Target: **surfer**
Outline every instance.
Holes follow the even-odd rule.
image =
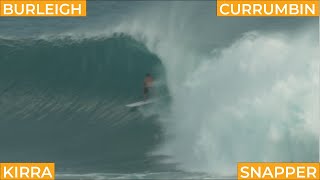
[[[143,84],[144,88],[143,87],[144,91],[143,89],[144,96],[144,100],[148,99],[150,95],[150,90],[152,86],[153,82],[153,80],[152,76],[148,73],[147,73],[144,79],[144,84],[143,82],[144,86]]]

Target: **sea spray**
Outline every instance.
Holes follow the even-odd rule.
[[[318,125],[319,106],[315,101],[315,97],[319,97],[319,79],[316,68],[319,63],[318,47],[302,35],[293,40],[289,40],[285,35],[281,34],[266,35],[255,32],[247,34],[227,48],[219,50],[220,52],[204,58],[199,58],[199,65],[185,75],[186,79],[182,82],[172,82],[176,79],[169,77],[177,75],[173,72],[167,73],[168,79],[174,86],[170,86],[173,98],[170,116],[162,119],[167,137],[162,146],[154,154],[165,154],[171,156],[173,161],[178,162],[181,169],[189,171],[198,171],[228,176],[234,174],[237,161],[309,161],[316,162],[318,158],[318,145],[317,137],[319,132]],[[164,63],[170,67],[170,59],[163,59]]]

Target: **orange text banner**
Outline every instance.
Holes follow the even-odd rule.
[[[39,180],[54,180],[55,178],[55,167],[54,163],[0,163],[0,180]]]
[[[0,0],[0,16],[56,16],[86,16],[86,0],[37,0],[39,1],[31,0]]]
[[[319,16],[319,0],[217,0],[217,15],[220,16]]]
[[[237,172],[238,179],[247,179],[254,180],[252,179],[259,180],[257,179],[272,180],[299,180],[297,179],[304,180],[319,180],[319,168],[320,164],[318,163],[238,163]]]

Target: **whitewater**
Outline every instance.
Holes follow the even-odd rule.
[[[250,19],[220,19],[215,16],[213,2],[118,2],[90,2],[89,7],[100,13],[89,15],[85,25],[78,19],[22,20],[4,20],[0,24],[6,30],[0,30],[0,138],[1,142],[0,161],[56,161],[57,178],[98,178],[130,178],[233,178],[236,174],[236,163],[244,161],[319,162],[319,100],[319,81],[320,71],[319,59],[318,19],[275,20],[254,18]],[[160,96],[170,94],[170,98],[159,104],[132,110],[123,106],[141,98],[143,76],[150,71],[156,78]],[[25,30],[17,29],[21,24],[25,25]],[[36,24],[40,30],[33,29]],[[51,26],[58,23],[57,27]]]

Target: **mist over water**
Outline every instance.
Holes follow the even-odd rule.
[[[318,47],[311,45],[303,38],[290,42],[278,35],[265,35],[257,33],[250,33],[245,35],[228,48],[216,51],[211,55],[203,59],[199,66],[195,67],[193,71],[188,73],[186,79],[175,90],[171,116],[163,121],[168,134],[168,140],[159,151],[171,154],[176,161],[181,162],[181,168],[193,171],[202,171],[224,175],[230,175],[230,172],[235,172],[236,162],[247,161],[284,161],[288,162],[307,161],[318,162],[319,108],[317,101],[319,85],[318,66],[319,61]]]
[[[300,21],[289,19],[285,21],[265,19],[233,19],[217,18],[212,10],[215,3],[181,2],[147,2],[136,7],[144,11],[131,11],[109,24],[102,15],[94,23],[94,28],[79,27],[63,31],[42,33],[35,38],[49,43],[49,47],[58,42],[71,41],[78,45],[67,46],[60,44],[63,49],[46,49],[51,55],[60,52],[71,61],[59,60],[60,65],[52,66],[58,69],[63,65],[67,65],[65,73],[73,69],[72,79],[66,83],[60,83],[66,76],[62,73],[60,78],[48,76],[63,89],[71,88],[79,91],[78,87],[84,87],[85,98],[77,93],[73,100],[60,89],[64,101],[69,99],[75,107],[69,106],[68,113],[72,113],[71,118],[65,113],[59,115],[59,123],[68,118],[69,134],[77,133],[74,137],[78,142],[83,141],[83,145],[95,145],[95,150],[86,155],[86,150],[71,157],[70,162],[88,156],[87,160],[94,164],[93,159],[97,161],[102,153],[103,158],[96,167],[114,169],[106,165],[112,163],[125,172],[131,167],[137,167],[147,161],[152,163],[139,167],[137,171],[161,171],[154,161],[158,163],[174,165],[163,169],[180,170],[187,172],[202,172],[217,176],[234,176],[237,161],[282,161],[291,162],[304,161],[315,162],[319,161],[319,143],[318,139],[320,130],[319,115],[319,43],[314,29],[315,25],[313,21]],[[153,106],[133,112],[126,110],[121,106],[139,96],[139,88],[132,87],[139,83],[145,72],[155,67],[160,65],[164,72],[156,73],[157,78],[164,80],[171,98],[164,111],[160,106]],[[50,96],[50,103],[42,110],[48,110],[51,124],[55,122],[54,118],[59,111],[53,111],[62,106]],[[77,57],[67,53],[68,48],[83,52],[80,63]],[[94,122],[89,131],[81,136],[81,132],[90,123]],[[114,79],[113,75],[121,76],[121,85]],[[79,117],[84,117],[78,126],[73,126]],[[118,140],[120,145],[107,152],[108,146],[114,147]],[[10,72],[17,70],[12,63],[11,69],[3,68]],[[140,143],[131,143],[142,137],[146,137]],[[68,146],[70,155],[76,149]],[[26,105],[28,101],[22,101],[19,107]],[[127,154],[133,145],[135,150]],[[37,107],[47,104],[42,101]],[[60,143],[64,146],[74,138],[69,141]],[[112,12],[116,15],[122,10]],[[5,112],[16,111],[12,108]],[[293,30],[296,24],[301,25]],[[32,54],[25,57],[36,57]],[[11,59],[9,54],[5,60]],[[60,141],[65,137],[61,134]],[[25,53],[19,53],[20,58]],[[152,157],[167,157],[157,159]],[[42,49],[37,46],[31,48]],[[29,97],[38,93],[32,93]],[[32,61],[35,66],[37,62]]]
[[[171,115],[166,114],[159,120],[162,124],[166,137],[160,148],[154,151],[154,154],[163,154],[171,156],[171,162],[178,162],[180,168],[187,171],[205,172],[221,176],[235,175],[236,162],[245,161],[274,161],[297,162],[302,161],[317,162],[319,158],[318,136],[320,131],[319,116],[319,61],[318,44],[314,38],[312,31],[293,33],[294,35],[281,32],[248,31],[229,45],[218,48],[214,46],[206,53],[197,45],[187,44],[184,39],[179,39],[183,33],[174,30],[167,32],[170,38],[152,28],[135,28],[131,29],[121,25],[118,30],[123,31],[144,42],[150,50],[159,56],[166,70],[167,80],[173,101],[171,105]],[[136,21],[135,27],[140,27]],[[187,37],[191,34],[183,34]],[[305,28],[310,30],[310,26]]]

